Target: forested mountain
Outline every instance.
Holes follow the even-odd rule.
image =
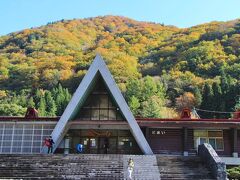
[[[140,22],[123,17],[115,16],[106,16],[85,19],[65,20],[49,23],[45,26],[23,30],[0,37],[0,115],[21,115],[22,113],[17,114],[6,112],[4,106],[12,104],[13,109],[27,107],[31,97],[35,105],[39,110],[40,99],[36,99],[36,93],[41,91],[47,104],[46,96],[50,97],[49,92],[54,96],[54,89],[61,89],[65,91],[66,97],[64,101],[70,99],[68,89],[72,93],[77,87],[96,54],[100,53],[106,61],[109,68],[135,114],[150,117],[170,117],[166,114],[175,114],[171,112],[179,110],[184,106],[191,107],[195,106],[204,109],[219,111],[235,111],[234,107],[240,107],[240,19],[227,22],[212,22],[188,28],[181,28],[146,22]],[[202,117],[223,117],[218,114],[201,113]],[[45,115],[61,115],[56,108],[55,113],[41,113]],[[16,97],[28,99],[25,103],[21,104]],[[149,91],[146,96],[146,85]],[[57,97],[52,97],[55,103]],[[146,110],[145,115],[141,109]],[[59,87],[60,83],[64,88]]]

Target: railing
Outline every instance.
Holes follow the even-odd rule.
[[[28,117],[30,118],[26,117],[10,116],[0,116],[0,121],[31,121],[29,120],[34,121],[57,121],[61,118],[59,117]]]
[[[210,144],[205,143],[201,145],[199,145],[198,150],[198,155],[204,160],[205,164],[207,164],[210,169],[213,176],[218,180],[223,180],[227,179],[226,166],[226,165],[221,159],[216,152],[212,147]]]

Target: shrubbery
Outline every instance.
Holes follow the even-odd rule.
[[[228,178],[231,179],[240,179],[240,166],[236,167],[234,167],[227,170]]]

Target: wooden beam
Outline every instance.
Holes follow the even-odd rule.
[[[183,129],[183,150],[186,151],[188,150],[188,130],[185,126]]]
[[[237,132],[237,128],[233,128],[232,130],[233,134],[233,145],[232,149],[233,147],[233,152],[238,152],[237,144],[238,142],[237,136],[238,136]]]

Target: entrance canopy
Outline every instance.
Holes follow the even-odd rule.
[[[130,130],[137,143],[144,154],[153,154],[153,153],[141,130],[134,117],[127,104],[115,82],[111,74],[101,56],[97,55],[94,60],[89,69],[73,96],[60,119],[54,129],[52,133],[53,140],[55,141],[57,148],[59,144],[68,130],[69,128],[69,121],[73,120],[77,115],[83,106],[87,98],[90,94],[94,86],[99,79],[99,75],[100,76],[114,101],[118,107],[120,112],[123,117],[127,122]]]

